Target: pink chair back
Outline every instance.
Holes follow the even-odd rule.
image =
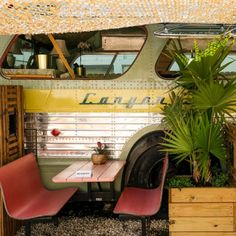
[[[14,217],[14,213],[23,205],[27,205],[27,202],[38,195],[40,191],[43,191],[44,187],[41,181],[38,166],[34,155],[32,153],[24,156],[0,168],[0,185],[6,210],[10,216]]]

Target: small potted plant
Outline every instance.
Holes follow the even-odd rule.
[[[97,165],[102,164],[103,164],[107,161],[108,157],[108,153],[107,146],[105,143],[101,143],[99,140],[97,143],[97,146],[92,149],[96,152],[94,153],[93,153],[91,157],[93,164]]]
[[[82,61],[82,52],[86,50],[90,50],[91,48],[91,47],[90,43],[86,42],[80,42],[77,46],[77,47],[79,50],[79,65],[76,63],[74,64],[75,68],[75,73],[79,75],[80,76],[86,76],[86,68],[83,66]]]

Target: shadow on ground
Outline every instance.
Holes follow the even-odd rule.
[[[113,214],[114,203],[98,202],[76,202],[72,201],[67,203],[58,215],[59,223],[58,227],[51,223],[40,223],[32,225],[32,236],[136,236],[141,235],[141,224],[140,220],[125,218],[120,219],[117,215]],[[159,213],[151,218],[150,236],[168,236],[168,224],[167,215],[168,210],[166,206],[168,205],[164,201],[162,207],[159,212]],[[23,227],[15,234],[18,236],[24,236],[24,229]]]

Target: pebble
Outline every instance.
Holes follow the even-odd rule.
[[[34,236],[141,236],[141,220],[122,218],[120,219],[117,215],[113,213],[115,202],[83,202],[71,201],[66,204],[63,209],[59,212],[58,217],[59,225],[55,226],[53,222],[47,223],[42,223],[32,224],[31,229],[31,235]],[[150,230],[148,236],[168,236],[168,216],[166,208],[161,208],[157,215],[151,217],[151,221]],[[24,236],[24,227],[21,227],[15,236]]]
[[[96,216],[85,216],[81,217],[69,216],[63,216],[58,218],[59,222],[59,226],[56,226],[52,223],[42,223],[32,224],[31,229],[31,235],[34,236],[137,236],[141,235],[141,220],[121,220],[117,218],[113,218]],[[166,220],[152,219],[150,229],[149,236],[161,236],[168,235],[168,221]],[[22,226],[15,236],[24,236],[24,228]]]

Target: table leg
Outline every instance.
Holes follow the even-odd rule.
[[[87,186],[88,196],[88,200],[91,201],[92,201],[92,191],[91,182],[87,182]]]
[[[114,182],[110,182],[110,186],[111,200],[114,201],[115,199],[115,195]]]
[[[97,182],[98,187],[100,192],[102,192],[103,191],[101,185],[101,183],[99,182]]]

